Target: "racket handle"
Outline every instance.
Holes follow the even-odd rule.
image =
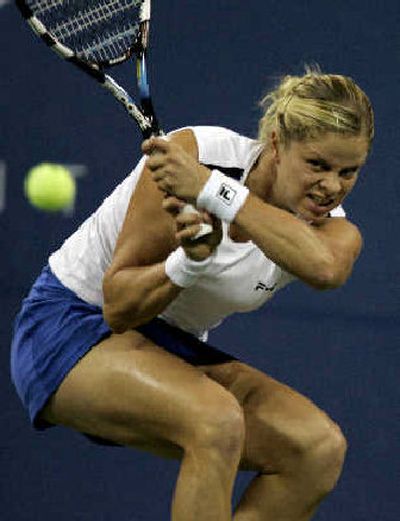
[[[193,237],[193,241],[211,233],[213,229],[211,225],[206,223],[201,223],[199,232]],[[182,209],[182,213],[199,213],[197,209],[191,205],[190,204],[186,204]]]

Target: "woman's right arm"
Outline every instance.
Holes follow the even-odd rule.
[[[181,289],[173,284],[166,274],[164,267],[164,261],[172,250],[177,247],[173,220],[162,208],[163,194],[158,190],[149,173],[145,168],[131,198],[126,217],[117,242],[112,262],[105,274],[103,281],[104,304],[103,313],[106,321],[115,332],[120,333],[143,323],[157,315],[173,300],[177,297]]]
[[[180,201],[165,200],[165,194],[158,189],[148,169],[145,167],[131,199],[128,209],[116,246],[112,262],[105,274],[103,281],[104,306],[103,313],[106,321],[117,334],[149,321],[163,311],[181,292],[182,288],[174,284],[165,273],[165,261],[171,252],[181,244],[185,249],[187,254],[198,260],[197,256],[205,259],[215,248],[220,239],[217,233],[212,233],[213,237],[194,243],[188,239],[190,233],[193,237],[198,230],[191,228],[189,224],[199,219],[195,216],[179,214],[177,206]],[[197,159],[197,144],[191,131],[187,130],[175,134],[172,140],[185,151]]]

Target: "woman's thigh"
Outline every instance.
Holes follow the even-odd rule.
[[[181,448],[196,428],[196,421],[211,414],[224,404],[239,408],[235,399],[221,386],[209,378],[200,370],[160,348],[136,331],[130,331],[123,334],[114,334],[91,349],[73,368],[41,412],[40,417],[50,423],[63,425],[84,433],[106,439],[122,445],[133,446],[167,457],[181,457]]]

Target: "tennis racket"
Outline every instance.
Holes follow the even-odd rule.
[[[138,125],[143,139],[163,135],[155,114],[151,97],[146,62],[149,39],[151,8],[151,0],[16,0],[16,4],[24,18],[36,34],[54,51],[62,58],[78,67],[111,93]],[[139,103],[135,102],[132,96],[105,71],[134,57],[136,62],[136,74]],[[195,239],[212,232],[212,227],[208,224],[203,223]],[[192,205],[185,205],[184,212],[197,212]]]

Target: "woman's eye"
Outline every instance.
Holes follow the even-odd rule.
[[[310,166],[313,172],[329,172],[331,168],[330,165],[323,160],[319,159],[315,159],[309,158],[311,159],[306,159],[306,163]],[[353,167],[345,168],[339,171],[339,176],[344,179],[349,180],[353,178],[358,172],[359,167]]]
[[[357,169],[351,169],[347,170],[344,170],[340,172],[340,176],[345,179],[350,179],[357,173]]]
[[[324,165],[318,160],[310,159],[306,161],[313,169],[314,170],[321,170],[325,169]]]

